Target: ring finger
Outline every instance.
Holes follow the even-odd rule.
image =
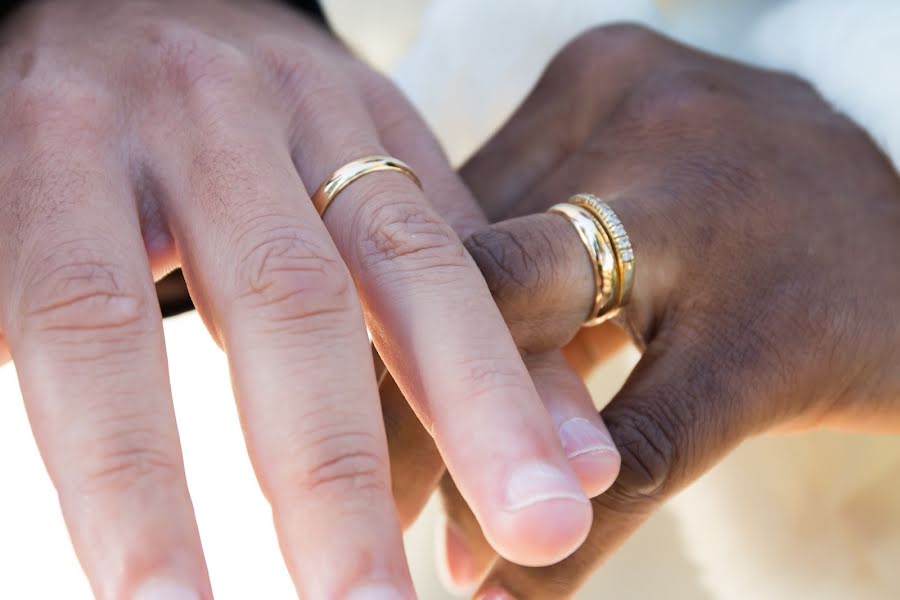
[[[364,178],[346,188],[325,213],[324,220],[354,277],[376,346],[416,413],[434,437],[447,465],[496,549],[518,563],[541,564],[561,559],[582,542],[590,517],[589,507],[510,335],[480,275],[455,233],[438,215],[412,181],[395,173],[375,174]],[[322,88],[309,90],[309,98],[319,98],[321,102],[300,104],[294,154],[297,166],[310,192],[342,165],[367,155],[386,154],[372,120],[355,90],[323,84]],[[472,435],[474,426],[490,435]]]

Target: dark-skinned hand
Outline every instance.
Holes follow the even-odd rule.
[[[570,596],[665,500],[705,472],[745,438],[759,433],[824,427],[896,431],[900,426],[900,181],[893,167],[863,130],[833,109],[806,83],[789,75],[761,70],[702,53],[635,26],[609,26],[586,33],[558,54],[522,107],[461,172],[495,225],[470,236],[465,244],[481,269],[526,360],[560,348],[584,377],[625,344],[635,343],[644,355],[625,385],[602,413],[623,458],[616,484],[594,500],[594,525],[586,543],[572,557],[547,568],[524,568],[498,558],[485,541],[475,519],[443,468],[427,436],[393,397],[388,383],[383,389],[396,496],[405,522],[410,522],[439,478],[447,515],[444,550],[451,581],[462,589],[480,584],[484,598],[562,598]],[[565,217],[544,211],[578,191],[599,194],[615,208],[629,233],[636,252],[637,275],[632,302],[615,321],[596,328],[580,328],[593,300],[592,269],[583,245]]]

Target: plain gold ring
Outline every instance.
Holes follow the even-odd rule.
[[[618,306],[625,306],[629,301],[631,297],[634,279],[634,253],[630,239],[620,219],[609,205],[593,194],[582,193],[572,196],[568,202],[580,206],[590,211],[599,222],[607,233],[615,253],[620,282],[619,296],[617,302]]]
[[[311,198],[314,205],[320,216],[323,216],[330,204],[345,188],[358,179],[370,173],[381,171],[390,171],[402,173],[410,179],[421,189],[422,185],[418,177],[406,163],[394,157],[378,155],[364,157],[350,162],[336,170],[316,191]]]
[[[587,252],[593,268],[594,290],[594,302],[584,322],[585,326],[597,325],[615,316],[630,300],[634,279],[634,253],[629,237],[616,213],[604,202],[592,194],[576,194],[563,203],[552,206],[548,211],[559,213],[566,217],[576,230]]]
[[[606,232],[590,211],[583,207],[570,203],[561,203],[550,207],[548,211],[563,215],[572,224],[586,250],[593,269],[594,287],[594,297],[592,306],[585,318],[585,325],[597,324],[612,316],[617,307],[619,280],[618,271],[612,245]]]

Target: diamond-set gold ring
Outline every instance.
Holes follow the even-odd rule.
[[[579,193],[569,198],[567,202],[554,205],[548,210],[565,216],[576,230],[588,254],[593,266],[595,290],[594,303],[585,321],[584,326],[597,325],[615,316],[630,300],[634,281],[635,262],[634,253],[629,237],[620,219],[609,205],[593,194]]]

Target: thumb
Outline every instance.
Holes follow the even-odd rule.
[[[621,454],[621,471],[616,483],[606,492],[593,500],[593,523],[588,538],[575,554],[556,564],[540,569],[529,569],[501,560],[495,564],[476,598],[509,598],[554,599],[571,597],[598,566],[604,562],[665,500],[702,474],[738,443],[765,426],[766,414],[771,412],[771,398],[780,391],[769,381],[761,381],[752,362],[742,360],[733,343],[733,330],[722,334],[685,325],[672,326],[659,333],[648,348],[624,387],[602,413],[614,441]]]

